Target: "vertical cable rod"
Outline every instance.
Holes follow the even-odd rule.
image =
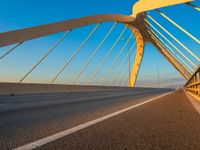
[[[125,76],[125,73],[127,72],[125,72],[128,66],[128,65],[127,63],[120,75],[116,83],[116,86],[119,84],[123,76]],[[132,61],[134,61],[134,58],[136,57],[134,57],[136,53],[136,50],[131,58]]]
[[[121,38],[127,28],[127,24],[123,30],[122,30],[121,34],[120,34],[115,42],[108,52],[106,56],[104,58],[102,62],[98,67],[94,73],[89,79],[87,83],[88,84],[90,84],[96,75],[100,70],[110,55],[112,51],[118,42]]]
[[[117,74],[117,73],[122,66],[125,62],[129,55],[132,51],[136,44],[137,39],[131,47],[129,51],[128,52],[128,53],[120,64],[118,68],[117,69],[116,71],[115,69],[114,75],[113,75],[111,80],[109,84],[110,85],[111,85],[114,79],[114,78]]]
[[[0,57],[0,61],[2,59],[7,55],[14,50],[24,42],[21,42],[19,43],[9,50],[7,52],[1,56]]]
[[[191,3],[186,3],[187,5],[193,8],[198,11],[200,11],[200,8],[196,6]]]
[[[174,25],[183,32],[195,41],[199,44],[200,44],[200,41],[190,33],[183,28],[171,19],[165,14],[161,11],[159,9],[155,10],[162,16]]]
[[[49,49],[45,54],[32,68],[20,79],[19,83],[21,83],[34,69],[48,56],[60,43],[61,42],[62,42],[67,35],[72,31],[70,30],[66,32],[54,45],[50,48]]]
[[[108,37],[110,35],[117,24],[117,22],[115,22],[115,23],[111,28],[107,34],[105,36],[98,46],[96,48],[90,57],[85,63],[80,71],[74,80],[73,79],[72,85],[76,84],[75,83],[83,72],[88,65],[97,53],[98,51],[104,43]]]
[[[72,60],[78,53],[82,48],[88,40],[98,28],[101,23],[98,23],[89,34],[82,43],[76,50],[73,54],[69,59],[60,70],[52,80],[50,83],[50,84],[54,84],[53,83],[58,77],[65,69]]]
[[[149,15],[146,15],[155,23],[164,31],[172,38],[180,45],[189,53],[196,59],[199,61],[200,61],[200,58],[198,57],[189,49],[181,42],[176,38],[168,31],[160,24],[154,19]]]
[[[145,20],[157,33],[161,36],[173,47],[185,58],[189,63],[190,61],[190,63],[195,69],[197,66],[183,53],[170,41],[159,31],[157,31],[159,30],[155,28],[150,22],[145,19]],[[150,29],[147,25],[146,27],[149,29]]]
[[[164,48],[166,47],[164,47],[156,36],[155,36],[151,38],[153,39],[153,40],[157,42],[159,47],[162,48],[166,49]],[[180,63],[175,63],[177,62],[173,61],[177,66],[178,64],[179,69],[180,67],[183,72],[184,70],[182,70],[182,66],[183,67]],[[191,75],[188,71],[189,74],[184,74],[185,77],[186,75],[188,79]],[[168,58],[170,58],[170,55],[167,55]],[[170,51],[169,53],[171,54]],[[187,70],[186,69],[186,71],[187,71]],[[186,72],[184,72],[184,73],[185,73]]]
[[[128,87],[128,83],[125,77],[124,80],[122,84],[122,86],[127,87]],[[129,81],[129,76],[128,79]]]
[[[159,38],[160,42],[163,43],[171,51],[171,54],[173,53],[179,60],[181,60],[182,63],[191,71],[193,72],[194,70],[180,56],[177,55],[176,52],[171,47],[161,39]],[[153,34],[155,34],[156,35],[152,30],[148,29],[149,31],[148,32],[153,36],[154,36]],[[149,31],[151,31],[150,33]],[[151,32],[152,32],[152,33]],[[153,33],[153,34],[152,33]]]
[[[117,56],[108,70],[100,82],[100,85],[102,85],[102,84],[105,80],[108,75],[112,70],[117,61],[126,47],[129,43],[132,37],[133,37],[133,32],[129,37],[127,41],[123,47],[121,49]]]

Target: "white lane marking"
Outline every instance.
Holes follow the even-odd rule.
[[[195,99],[195,98],[191,96],[189,92],[185,92],[186,95],[196,110],[200,115],[200,102]]]
[[[88,127],[98,123],[102,121],[106,120],[120,114],[130,110],[132,109],[140,106],[155,100],[170,94],[174,92],[168,92],[170,93],[163,94],[154,98],[152,98],[148,100],[135,105],[129,107],[118,111],[107,115],[96,119],[79,125],[63,131],[57,133],[47,137],[41,139],[34,142],[29,143],[19,147],[18,147],[13,150],[31,150],[39,147],[43,145],[51,142],[68,135],[76,132],[80,130]]]

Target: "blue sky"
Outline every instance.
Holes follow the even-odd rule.
[[[132,12],[132,5],[136,2],[129,0],[72,0],[54,0],[50,1],[32,0],[27,1],[25,0],[2,0],[0,8],[0,32],[4,32],[40,25],[86,16],[100,14],[114,13],[130,15]],[[28,42],[4,59],[0,60],[1,74],[0,80],[3,82],[17,82],[21,77],[45,52],[53,43],[61,37],[63,33],[60,33],[53,35]],[[181,84],[186,81],[181,76],[151,44],[147,44],[145,48],[145,53],[141,68],[138,77],[137,86],[157,86],[157,71],[159,67],[160,81],[161,87]],[[53,53],[24,81],[29,82],[49,82],[55,74],[72,53],[71,49],[75,50],[77,46],[81,44],[85,37],[94,27],[92,24],[91,26],[75,30],[65,40],[63,44],[59,45]],[[190,7],[183,5],[179,5],[161,9],[165,13],[199,39],[200,37],[199,30],[200,22],[198,18],[200,17],[199,13]],[[83,53],[81,53],[75,58],[74,63],[77,67],[72,64],[61,76],[57,81],[57,83],[69,83],[85,61],[95,48],[97,43],[102,39],[113,23],[104,23],[98,30],[95,36],[87,43],[87,47],[83,47]],[[199,57],[200,56],[199,51],[200,46],[189,38],[189,37],[182,33],[153,10],[148,13],[152,16],[183,42]],[[92,64],[95,64],[101,60],[111,44],[120,33],[124,27],[123,25],[118,25],[113,33],[105,44],[101,51],[97,56],[96,60],[92,60]],[[84,73],[79,82],[84,84],[84,79],[89,76],[96,67],[95,65],[91,65]],[[111,61],[108,60],[103,67],[97,76],[96,83],[98,83],[98,78],[102,77],[107,68],[108,68]],[[117,55],[117,49],[120,49],[124,41],[121,42],[113,53],[110,59]],[[182,49],[183,52],[197,64],[199,63]],[[0,48],[2,54],[11,47]],[[126,31],[124,37],[126,38],[131,34],[130,31]],[[199,2],[195,2],[193,3],[199,6]],[[177,43],[177,47],[181,49],[181,48]],[[66,43],[70,41],[70,45]]]

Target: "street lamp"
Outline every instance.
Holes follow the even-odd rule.
[[[160,84],[159,86],[160,82],[159,79],[160,81],[159,76],[159,66],[157,66],[157,85],[159,89]]]
[[[129,41],[127,45],[128,49],[128,62],[129,76],[129,83],[130,81],[130,75],[131,77],[130,72],[131,72],[130,69],[130,43]],[[135,38],[126,39],[128,38],[121,38],[122,42],[123,41],[127,40],[125,41],[130,40]]]

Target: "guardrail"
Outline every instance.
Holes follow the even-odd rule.
[[[185,90],[188,91],[198,98],[200,101],[200,65],[199,65],[196,70],[185,85]]]

